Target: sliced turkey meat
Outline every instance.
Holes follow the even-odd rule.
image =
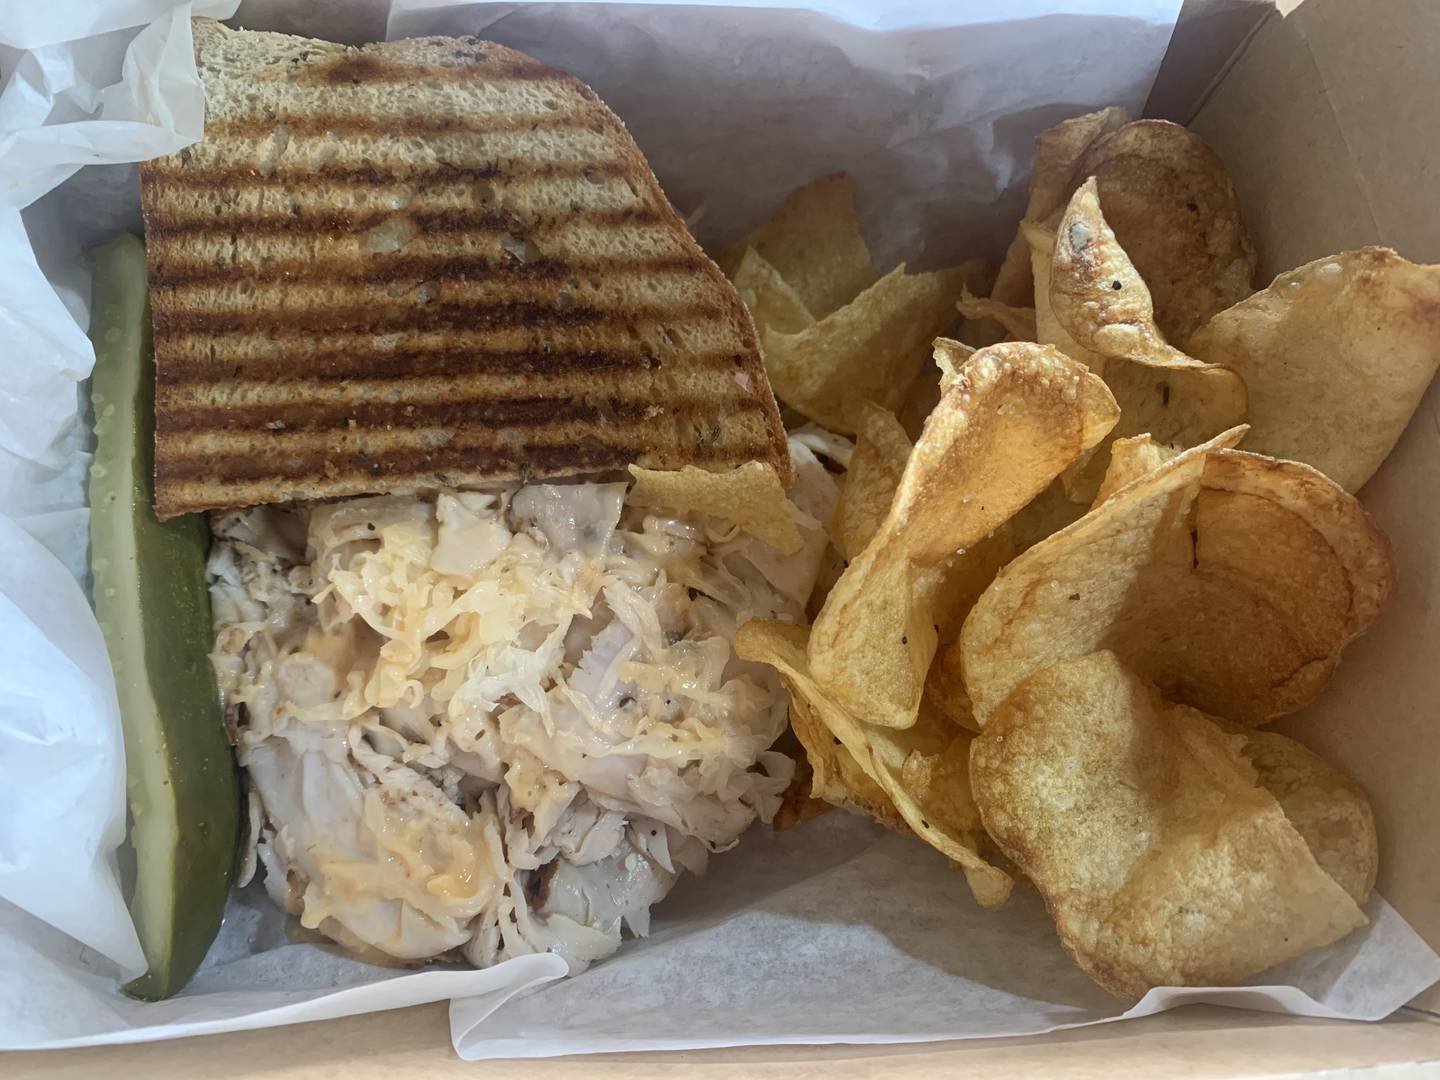
[[[737,626],[755,616],[800,620],[822,556],[837,484],[807,446],[796,443],[794,514],[807,546],[789,559],[724,522],[625,504],[625,484],[544,484],[422,497],[385,496],[290,508],[258,508],[217,516],[210,568],[216,629],[215,665],[260,812],[256,854],[272,897],[304,923],[363,955],[407,962],[460,954],[478,966],[532,952],[553,951],[576,969],[617,949],[623,931],[646,933],[651,909],[685,869],[703,873],[709,853],[728,849],[755,819],[769,820],[790,777],[790,760],[769,748],[786,726],[786,699],[771,671],[736,659],[731,644]]]

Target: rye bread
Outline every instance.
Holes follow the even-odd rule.
[[[424,38],[353,47],[273,33],[239,31],[202,18],[194,22],[195,53],[207,96],[204,140],[141,168],[156,356],[156,510],[160,516],[265,503],[606,473],[626,466],[727,468],[752,460],[770,462],[789,480],[785,439],[750,318],[734,290],[687,232],[623,124],[586,85],[521,53],[474,38]]]

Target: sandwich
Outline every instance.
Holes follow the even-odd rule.
[[[158,519],[208,513],[213,536],[207,566],[215,664],[226,722],[247,781],[248,835],[239,878],[261,873],[270,896],[304,924],[369,960],[406,965],[441,958],[485,965],[526,953],[553,951],[577,970],[647,930],[651,905],[777,809],[794,765],[772,746],[786,728],[786,697],[770,667],[741,661],[731,646],[738,625],[754,617],[800,620],[821,564],[837,484],[808,440],[786,439],[745,306],[686,230],[625,127],[586,85],[513,50],[475,39],[428,38],[352,47],[195,21],[194,46],[207,101],[204,139],[141,170],[155,365],[154,510]],[[669,506],[631,484],[650,470],[696,482],[757,474],[788,488],[789,543],[710,502]]]

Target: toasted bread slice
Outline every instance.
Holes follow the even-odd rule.
[[[204,140],[141,168],[157,367],[156,510],[160,516],[273,502],[603,473],[634,463],[664,469],[693,464],[715,471],[759,459],[790,477],[785,438],[749,316],[733,289],[688,233],[623,124],[587,86],[516,51],[475,39],[425,38],[353,47],[271,33],[235,31],[203,18],[194,22],[195,50],[207,97]]]

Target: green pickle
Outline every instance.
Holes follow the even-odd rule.
[[[240,796],[236,766],[226,735],[215,675],[208,656],[213,635],[205,571],[210,532],[203,514],[158,521],[153,510],[154,373],[144,246],[138,238],[124,233],[91,251],[94,275],[91,336],[98,356],[91,384],[97,444],[90,480],[91,553],[96,611],[114,669],[124,733],[134,886],[127,900],[150,968],[124,990],[145,1000],[162,1000],[182,988],[194,973],[218,931],[233,876],[240,824]]]

